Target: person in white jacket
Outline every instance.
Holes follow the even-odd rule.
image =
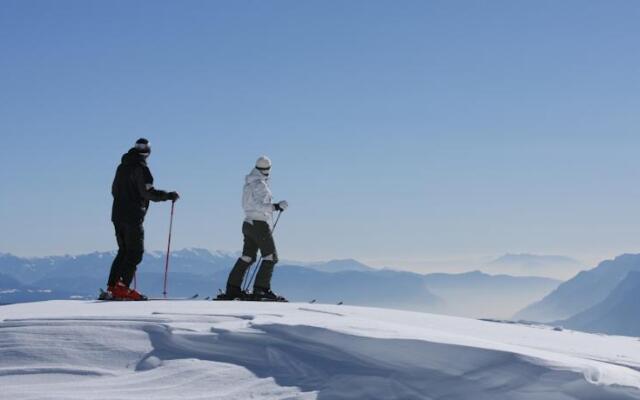
[[[275,264],[279,261],[270,225],[272,221],[274,211],[285,211],[288,206],[287,200],[273,203],[271,191],[269,187],[269,176],[272,164],[270,158],[261,155],[256,162],[255,167],[245,178],[242,201],[245,217],[242,227],[244,238],[244,243],[242,255],[236,262],[229,275],[226,288],[226,293],[219,297],[223,299],[246,299],[282,301],[286,300],[271,291],[271,280]],[[252,294],[249,295],[242,290],[242,284],[246,273],[249,268],[256,260],[258,249],[262,256],[262,261],[256,276]]]

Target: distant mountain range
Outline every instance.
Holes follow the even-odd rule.
[[[611,334],[635,336],[640,336],[640,272],[632,271],[619,283],[603,301],[592,307],[566,320],[554,323],[567,328],[592,332],[597,332]]]
[[[573,278],[563,283],[555,290],[541,300],[530,305],[519,312],[513,317],[517,319],[542,322],[548,322],[567,319],[592,307],[604,301],[625,278],[633,271],[640,271],[640,255],[624,254],[612,260],[608,260],[601,263],[595,268],[590,270],[581,272]]]
[[[50,289],[28,285],[22,283],[16,279],[8,275],[0,274],[0,304],[11,303],[18,301],[40,301],[56,299],[65,299],[74,298],[74,296],[71,292],[57,291]]]
[[[273,288],[294,301],[344,302],[348,304],[388,307],[474,317],[489,317],[506,318],[533,301],[546,295],[559,285],[560,281],[544,278],[493,276],[478,271],[464,274],[434,274],[426,275],[386,269],[378,270],[354,260],[334,260],[293,266],[291,262],[280,262],[274,275]],[[36,258],[21,258],[6,254],[0,254],[0,303],[7,303],[71,297],[95,298],[99,288],[104,286],[115,252],[95,252],[77,256],[63,256]],[[198,292],[202,297],[215,295],[219,288],[224,289],[228,273],[238,257],[236,253],[212,252],[202,249],[184,249],[171,253],[169,284],[169,291],[172,296],[188,296]],[[140,290],[151,295],[159,295],[162,289],[164,265],[164,254],[157,252],[146,253],[138,271],[137,282]]]
[[[357,261],[352,259],[345,259],[341,260],[333,260],[325,262],[299,263],[301,262],[283,262],[283,264],[293,265],[297,265],[323,272],[329,272],[333,273],[337,272],[356,271],[374,271],[375,269]]]
[[[481,267],[480,270],[490,274],[502,274],[514,276],[529,276],[546,277],[556,279],[565,280],[571,278],[586,267],[580,262],[571,258],[562,256],[524,254],[507,254]]]

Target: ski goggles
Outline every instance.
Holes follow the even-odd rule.
[[[139,153],[143,154],[147,154],[151,152],[151,148],[150,143],[136,143],[134,147]]]

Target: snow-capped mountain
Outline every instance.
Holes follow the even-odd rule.
[[[595,268],[587,271],[583,271],[573,278],[560,285],[557,289],[541,300],[528,306],[516,314],[513,318],[525,320],[544,322],[567,319],[605,300],[631,271],[640,271],[640,254],[624,254],[612,260],[608,260],[601,263]]]
[[[359,271],[372,271],[375,269],[353,259],[342,259],[340,260],[332,260],[324,262],[300,263],[290,262],[287,264],[298,265],[313,269],[323,272],[336,272]]]
[[[427,314],[359,307],[314,304],[189,301],[155,301],[130,303],[83,301],[53,301],[0,306],[0,385],[3,399],[77,400],[126,398],[164,400],[175,399],[273,400],[296,399],[420,400],[435,399],[524,400],[623,400],[640,399],[640,343],[634,338],[605,336],[569,331],[559,331],[544,327],[497,323]]]
[[[625,279],[614,289],[604,301],[564,321],[554,323],[569,328],[592,332],[598,332],[612,334],[634,336],[640,336],[640,272],[633,271],[629,273]]]
[[[571,278],[586,268],[582,263],[574,259],[563,256],[524,254],[507,254],[481,267],[480,270],[490,274],[501,274],[513,276],[529,276],[544,277],[563,280]]]

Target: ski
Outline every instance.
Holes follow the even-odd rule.
[[[153,297],[147,299],[150,301],[159,301],[163,300],[172,301],[183,301],[194,300],[198,299],[199,295],[200,294],[194,294],[193,296],[189,297],[171,297],[167,298],[161,297]]]
[[[280,296],[278,299],[256,298],[249,294],[248,297],[242,298],[239,297],[235,298],[229,298],[225,297],[225,293],[219,288],[219,294],[216,296],[211,298],[212,301],[242,301],[265,302],[288,302],[288,300]]]
[[[112,301],[114,300],[110,293],[106,292],[101,288],[99,290],[99,294],[97,300],[106,301]]]
[[[281,300],[260,299],[242,299],[238,298],[232,299],[216,298],[212,298],[211,301],[229,301],[250,302],[272,302],[277,303],[279,302],[284,303],[288,303],[289,301],[285,299]]]
[[[157,301],[162,300],[175,301],[196,300],[199,296],[199,294],[195,294],[190,297],[183,297],[171,298],[155,297],[147,298],[140,300],[132,300],[113,298],[111,294],[107,292],[100,288],[99,293],[97,300],[102,301]]]
[[[241,301],[259,303],[287,303],[290,301],[288,300],[270,300],[264,299],[260,300],[256,300],[250,299],[252,300],[246,299],[211,299],[211,301]]]

